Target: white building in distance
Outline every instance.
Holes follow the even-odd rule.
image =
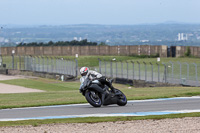
[[[188,39],[188,34],[184,33],[178,33],[178,39],[176,40],[181,41],[187,41]]]

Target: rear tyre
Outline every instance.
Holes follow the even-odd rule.
[[[120,106],[125,106],[127,103],[127,99],[125,95],[124,96],[123,92],[119,91],[121,90],[115,89],[115,93],[118,93],[122,94],[118,96],[119,100],[118,98],[117,104]]]
[[[88,91],[85,93],[85,97],[88,102],[88,104],[89,102],[91,106],[92,105],[94,107],[101,107],[102,103],[101,99],[98,94],[99,93],[97,93],[93,91]]]

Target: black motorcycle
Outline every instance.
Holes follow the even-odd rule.
[[[108,86],[102,84],[97,80],[95,80],[91,81],[90,79],[86,78],[86,79],[82,77],[81,80],[81,91],[82,95],[84,95],[86,99],[92,106],[97,107],[101,107],[101,105],[105,105],[104,106],[112,104],[118,104],[120,106],[124,106],[127,104],[127,100],[126,96],[120,91],[121,90],[115,89],[115,93],[111,92],[111,91]],[[112,81],[108,81],[111,82],[112,84]]]

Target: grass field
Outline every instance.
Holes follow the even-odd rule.
[[[8,108],[25,107],[36,106],[55,105],[68,104],[81,103],[85,103],[86,101],[84,97],[80,94],[78,88],[79,90],[80,83],[78,82],[63,82],[54,80],[39,78],[37,79],[17,79],[4,81],[0,81],[0,83],[4,83],[9,84],[21,86],[29,88],[44,90],[46,92],[34,93],[30,93],[8,94],[0,94],[0,109]],[[115,84],[113,85],[117,88],[118,88],[124,92],[128,99],[129,100],[138,99],[136,100],[143,99],[164,98],[170,97],[187,96],[200,95],[200,88],[196,87],[169,87],[141,88],[135,88],[127,85]]]
[[[80,94],[78,90],[80,83],[78,82],[62,82],[55,80],[39,78],[35,79],[16,79],[12,80],[0,81],[2,83],[17,85],[37,89],[43,90],[46,92],[35,93],[31,93],[9,94],[0,94],[0,109],[10,108],[23,107],[37,106],[54,105],[64,104],[79,103],[85,103],[86,101],[84,97]],[[10,126],[27,125],[38,126],[42,124],[68,123],[83,123],[81,122],[88,123],[104,122],[113,121],[127,121],[134,120],[155,119],[175,118],[190,117],[200,117],[200,113],[190,113],[186,114],[176,114],[157,116],[152,116],[130,117],[103,117],[98,119],[94,117],[82,118],[58,119],[40,120],[16,121],[0,122],[0,126]],[[187,96],[191,96],[200,95],[200,88],[196,87],[171,87],[139,88],[135,88],[130,86],[118,84],[113,85],[123,91],[129,100],[136,99],[141,99],[164,98],[170,97]]]

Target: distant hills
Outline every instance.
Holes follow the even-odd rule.
[[[81,41],[85,39],[89,42],[97,42],[98,44],[103,43],[110,45],[170,45],[168,46],[175,45],[191,45],[196,46],[200,45],[200,24],[189,24],[170,22],[166,22],[162,24],[136,25],[92,25],[88,24],[74,25],[68,25],[52,26],[48,25],[34,26],[11,26],[3,25],[3,29],[1,29],[0,34],[0,43],[4,46],[15,46],[18,44],[28,43],[35,42],[39,43],[40,42],[47,43],[51,41],[55,42],[62,41],[73,41],[71,40]],[[184,34],[184,39],[182,39]]]

